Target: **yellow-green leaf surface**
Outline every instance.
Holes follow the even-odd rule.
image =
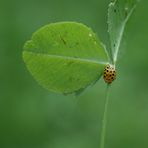
[[[65,94],[77,92],[85,88],[89,85],[97,81],[101,76],[106,63],[108,63],[108,57],[106,52],[100,41],[92,31],[91,29],[82,24],[73,22],[63,22],[59,23],[55,23],[47,25],[36,31],[32,36],[31,40],[27,41],[24,47],[23,58],[25,62],[28,69],[36,80],[45,88],[51,91],[57,92]]]
[[[137,3],[140,0],[114,0],[114,2],[111,2],[109,6],[108,13],[108,29],[110,37],[112,53],[112,57],[114,64],[116,63],[117,59],[117,57],[120,45],[124,31],[126,24],[130,17],[132,13],[135,8]]]

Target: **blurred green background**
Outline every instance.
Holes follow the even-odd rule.
[[[92,28],[98,35],[101,40],[108,46],[107,22],[107,9],[109,0],[23,0],[0,0],[0,148],[99,148],[100,139],[101,123],[104,105],[105,90],[106,86],[102,79],[94,86],[89,88],[78,97],[72,95],[65,96],[48,92],[38,85],[36,81],[32,77],[27,70],[22,60],[22,49],[24,42],[30,38],[32,33],[42,26],[51,22],[66,21],[77,21],[85,24]],[[126,28],[123,42],[120,49],[118,65],[118,77],[115,83],[113,83],[110,94],[110,99],[106,143],[106,148],[148,148],[148,40],[148,1],[142,0],[132,16]]]

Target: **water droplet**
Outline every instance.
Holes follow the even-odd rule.
[[[92,37],[92,35],[93,34],[89,33],[89,37]]]

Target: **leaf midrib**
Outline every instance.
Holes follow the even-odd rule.
[[[97,64],[101,65],[99,64],[106,65],[107,63],[108,62],[101,61],[91,60],[82,58],[78,58],[65,56],[50,54],[52,55],[48,54],[40,53],[36,53],[29,51],[24,51],[25,54],[25,52],[30,53],[36,55],[46,56],[47,58],[47,56],[50,57],[61,58],[62,59],[73,60],[83,62]]]

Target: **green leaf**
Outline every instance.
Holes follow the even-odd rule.
[[[139,0],[114,0],[114,2],[111,2],[109,6],[108,13],[108,29],[110,37],[111,46],[112,54],[113,63],[115,64],[117,60],[117,57],[120,45],[124,31],[126,24],[130,17],[132,13],[135,8],[138,1]]]
[[[108,57],[106,51],[101,43],[94,33],[93,33],[91,29],[82,24],[73,22],[63,22],[59,23],[55,23],[47,25],[43,27],[34,33],[31,40],[27,41],[24,47],[23,58],[26,64],[28,69],[37,81],[45,88],[52,91],[67,94],[80,91],[85,88],[89,85],[97,81],[101,76],[105,66],[108,61]]]

